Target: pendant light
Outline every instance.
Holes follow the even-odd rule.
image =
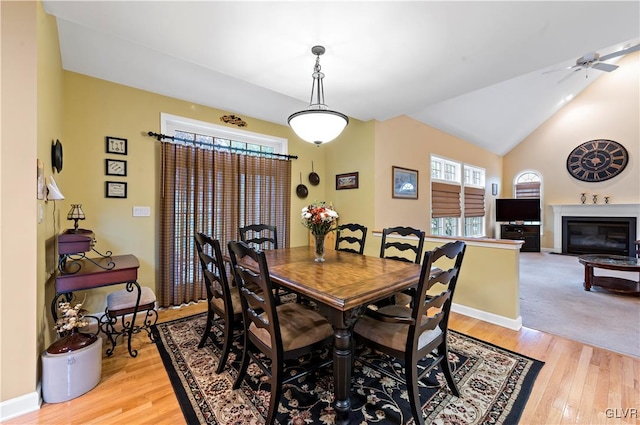
[[[313,80],[310,104],[308,109],[297,112],[289,116],[288,123],[297,135],[306,142],[313,143],[319,146],[323,143],[327,143],[339,136],[347,125],[349,121],[347,116],[337,111],[330,110],[324,102],[324,94],[323,83],[324,73],[322,73],[319,61],[321,55],[325,53],[325,48],[322,46],[315,46],[310,50],[316,57],[316,62],[312,76]]]

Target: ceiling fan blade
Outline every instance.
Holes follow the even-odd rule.
[[[640,50],[640,44],[637,44],[637,45],[606,55],[599,58],[600,61],[605,61],[612,58],[619,56],[624,55]]]
[[[572,69],[577,67],[579,66],[575,65],[573,66],[557,68],[556,68],[542,72],[542,74],[546,74],[559,71],[562,70],[567,70]]]
[[[597,63],[593,65],[592,64],[592,68],[607,72],[610,72],[616,70],[619,66],[605,63]]]
[[[559,84],[563,82],[568,79],[578,71],[579,71],[583,68],[577,66],[575,70],[569,73],[561,79],[557,81],[557,84]]]

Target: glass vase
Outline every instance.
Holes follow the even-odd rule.
[[[315,242],[315,248],[314,250],[315,254],[315,262],[324,262],[325,260],[324,256],[325,254],[325,234],[316,234],[315,236],[314,234]]]

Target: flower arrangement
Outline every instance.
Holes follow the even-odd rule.
[[[302,219],[302,224],[309,229],[313,235],[325,235],[334,230],[335,230],[334,224],[339,216],[331,204],[328,205],[324,202],[319,203],[316,202],[303,208],[301,213]]]
[[[84,316],[81,309],[83,303],[77,303],[73,306],[68,302],[60,302],[58,305],[60,316],[56,322],[54,328],[58,333],[62,333],[73,330],[75,328],[79,328],[88,325],[87,321],[82,319]]]

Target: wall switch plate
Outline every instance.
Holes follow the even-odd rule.
[[[38,207],[38,222],[39,224],[42,223],[44,215],[44,208],[42,204],[39,204]]]
[[[135,217],[150,216],[150,207],[146,206],[134,206],[133,209],[133,216]]]

